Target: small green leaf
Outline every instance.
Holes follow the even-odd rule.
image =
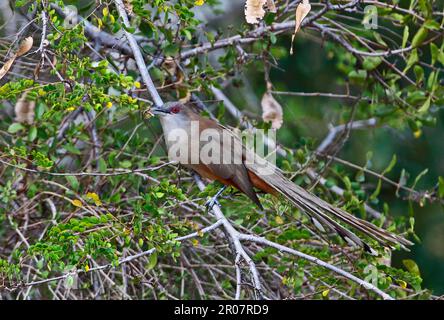
[[[158,199],[160,199],[164,197],[165,193],[160,192],[156,192],[155,194]]]
[[[429,30],[438,30],[440,29],[440,25],[437,21],[433,20],[428,20],[424,23],[424,27],[428,29]]]
[[[81,154],[80,150],[72,145],[68,144],[63,147],[63,148],[69,152],[74,154],[79,155]]]
[[[106,161],[102,158],[101,157],[98,161],[98,168],[101,173],[105,173],[107,169],[107,166]]]
[[[402,260],[403,263],[406,268],[410,273],[420,276],[420,273],[418,265],[413,260],[409,259],[404,259],[406,260]]]
[[[8,132],[12,134],[17,133],[19,131],[24,129],[25,128],[22,124],[18,123],[14,123],[10,125],[8,129]]]
[[[415,35],[412,41],[412,46],[416,48],[417,47],[421,45],[424,42],[428,35],[428,31],[429,31],[425,26],[421,27]]]
[[[411,53],[407,62],[407,65],[403,72],[406,73],[413,65],[419,61],[418,53],[416,49],[413,49]]]
[[[382,62],[382,58],[380,57],[366,57],[363,62],[363,66],[365,70],[370,71],[376,69]]]
[[[424,69],[420,66],[415,64],[414,71],[416,78],[416,82],[417,84],[421,83],[424,79]]]
[[[79,186],[79,182],[77,178],[74,176],[67,176],[65,177],[68,182],[72,188],[74,190],[78,190]]]
[[[438,58],[440,51],[436,44],[432,43],[430,44],[431,58],[432,64],[435,64]]]
[[[367,77],[367,71],[365,70],[352,70],[348,75],[349,78],[351,82],[358,84],[360,84],[364,83]]]
[[[418,111],[419,113],[423,113],[427,112],[430,107],[431,103],[431,97],[429,97],[421,107]]]
[[[410,27],[406,26],[405,25],[403,35],[402,48],[405,48],[407,44],[410,32],[409,34],[409,28]]]
[[[392,157],[391,161],[388,166],[383,172],[382,174],[384,175],[385,174],[390,172],[396,164],[397,160],[397,158],[396,154]]]
[[[28,134],[28,140],[32,142],[33,141],[36,139],[37,135],[37,128],[34,126],[32,126],[29,131]]]
[[[149,257],[149,262],[147,266],[146,265],[147,270],[151,270],[152,269],[156,266],[158,259],[157,251],[154,251]]]
[[[127,160],[123,160],[125,161],[120,161],[119,163],[120,167],[127,169],[131,167],[132,165],[131,161]]]
[[[416,177],[414,182],[412,186],[413,190],[415,188],[417,184],[423,176],[424,176],[428,173],[428,169],[423,170],[417,177]]]
[[[439,178],[438,187],[438,193],[440,198],[444,198],[444,178],[440,176]]]

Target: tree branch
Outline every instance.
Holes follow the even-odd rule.
[[[121,19],[125,27],[123,31],[128,41],[132,51],[143,80],[156,106],[160,107],[164,104],[149,74],[149,72],[137,42],[134,37],[127,29],[130,28],[130,23],[122,0],[114,0]]]

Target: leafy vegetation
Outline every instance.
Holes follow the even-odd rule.
[[[389,127],[395,134],[406,130],[418,140],[428,128],[436,125],[444,97],[441,72],[444,64],[442,1],[411,0],[377,1],[311,1],[311,12],[305,17],[295,38],[294,54],[290,56],[290,37],[295,27],[294,16],[300,1],[275,1],[277,13],[267,11],[258,25],[245,24],[242,1],[231,9],[232,1],[158,0],[123,1],[131,26],[125,26],[115,1],[11,0],[20,28],[0,40],[1,56],[6,63],[26,37],[32,36],[33,45],[27,53],[16,57],[10,69],[1,76],[0,169],[0,296],[10,299],[103,298],[164,299],[257,298],[261,295],[275,299],[378,299],[384,296],[345,276],[276,247],[246,241],[241,244],[260,275],[261,290],[255,289],[254,272],[245,257],[239,260],[223,227],[205,230],[218,221],[204,204],[221,186],[214,182],[201,191],[191,173],[167,161],[159,124],[149,111],[154,102],[124,33],[136,39],[155,86],[164,101],[180,100],[203,108],[204,113],[232,126],[243,127],[248,122],[259,128],[275,130],[260,117],[263,110],[283,106],[283,123],[277,134],[282,149],[277,164],[297,183],[325,200],[375,224],[419,243],[421,239],[415,233],[415,207],[444,203],[444,178],[434,175],[431,189],[422,190],[426,168],[414,177],[401,167],[405,161],[388,149],[389,159],[381,165],[381,155],[364,149],[354,163],[346,160],[341,150],[354,133]],[[393,267],[391,250],[380,248],[377,258],[352,247],[337,236],[320,235],[306,216],[283,201],[267,195],[261,196],[266,218],[243,196],[230,189],[220,201],[225,220],[241,233],[254,235],[323,261],[353,275],[396,299],[425,299],[436,298],[424,285],[417,263],[405,258],[403,266]],[[299,126],[302,105],[314,96],[320,98],[307,113],[326,129],[325,122],[338,123],[324,136],[314,136]],[[233,21],[216,21],[223,8],[235,13]],[[397,199],[408,204],[409,210],[395,215]],[[265,90],[273,99],[261,105],[260,98]],[[332,101],[330,110],[316,108],[321,102]],[[241,118],[229,106],[230,101],[243,112]],[[325,67],[330,78],[315,72]],[[365,27],[377,19],[377,27]]]

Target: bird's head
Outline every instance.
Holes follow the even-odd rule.
[[[155,107],[151,108],[151,111],[154,115],[165,116],[183,115],[187,113],[186,112],[187,107],[183,104],[179,102],[168,102],[163,105],[163,106],[159,107]]]

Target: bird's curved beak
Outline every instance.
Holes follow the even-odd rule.
[[[159,107],[155,106],[157,107],[152,107],[150,110],[150,112],[154,115],[163,115],[170,114],[170,112],[162,107]]]

